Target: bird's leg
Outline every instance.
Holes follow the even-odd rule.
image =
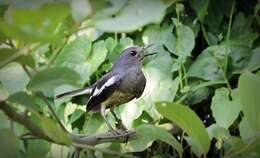
[[[101,114],[105,121],[109,129],[109,131],[113,132],[114,131],[115,131],[107,119],[106,116],[105,112],[106,108],[105,106],[101,105]]]
[[[121,119],[119,119],[116,115],[114,111],[114,110],[113,106],[111,109],[110,107],[110,110],[112,114],[116,120],[117,124],[116,123],[116,127],[124,131],[127,131],[127,129],[122,122]]]

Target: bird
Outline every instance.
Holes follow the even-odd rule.
[[[86,109],[87,112],[91,111],[95,111],[100,112],[108,127],[109,131],[115,131],[112,126],[109,122],[106,117],[106,109],[110,109],[110,111],[115,118],[117,122],[121,129],[127,130],[120,120],[116,115],[114,111],[114,107],[115,107],[128,102],[136,98],[140,98],[145,88],[146,83],[146,79],[142,71],[142,64],[145,57],[156,54],[156,52],[149,53],[145,54],[146,50],[154,44],[152,44],[145,46],[132,46],[125,49],[122,52],[111,69],[93,84],[89,86],[84,88],[71,91],[56,96],[56,100],[57,99],[69,96],[71,97],[86,94],[90,94],[87,104]]]

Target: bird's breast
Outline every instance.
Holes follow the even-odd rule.
[[[112,95],[103,102],[102,101],[102,106],[106,106],[117,105],[123,104],[131,100],[135,97],[135,95],[131,93],[127,93],[116,90],[116,91],[113,92]]]

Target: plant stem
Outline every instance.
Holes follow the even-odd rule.
[[[36,92],[36,96],[37,94],[40,98],[44,99],[43,100],[46,104],[52,115],[58,123],[64,132],[69,133],[59,118],[56,113],[52,106],[49,102],[47,98],[41,93],[43,92]],[[31,79],[32,77],[32,76],[26,66],[23,65],[23,67],[25,71],[28,75]]]

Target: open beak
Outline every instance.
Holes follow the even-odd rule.
[[[154,46],[154,44],[150,44],[145,46],[144,45],[143,50],[149,49],[147,48]]]
[[[153,53],[144,54],[141,60],[142,60],[146,57],[152,55],[157,54],[157,52],[151,52]],[[143,49],[144,51],[150,47],[154,46],[154,44],[150,44],[143,47]]]

